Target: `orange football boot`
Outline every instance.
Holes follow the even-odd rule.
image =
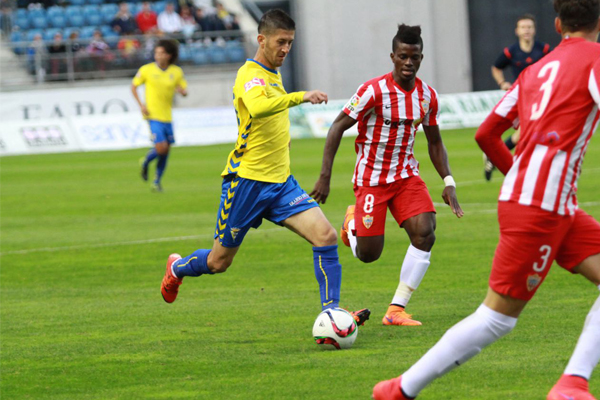
[[[405,309],[402,307],[394,305],[390,305],[382,321],[384,325],[412,326],[419,326],[423,324],[418,321],[412,319],[412,315],[405,312]]]
[[[350,221],[354,219],[355,205],[351,205],[347,207],[347,210],[345,216],[344,221],[340,230],[340,236],[343,243],[348,247],[350,247],[350,244],[348,236],[348,225]]]
[[[166,267],[166,271],[162,281],[161,288],[161,293],[165,302],[170,303],[174,302],[177,297],[179,288],[182,282],[182,278],[180,279],[173,275],[171,267],[174,262],[182,258],[179,254],[174,253],[169,256],[167,262]]]
[[[597,400],[589,391],[588,381],[582,377],[564,374],[550,391],[547,397],[547,400]]]
[[[401,389],[401,380],[402,376],[396,378],[384,381],[379,382],[373,389],[372,398],[376,400],[413,400],[410,398],[405,396]]]
[[[365,308],[360,310],[354,311],[350,311],[350,313],[354,318],[358,326],[362,326],[369,319],[371,312],[370,310]]]

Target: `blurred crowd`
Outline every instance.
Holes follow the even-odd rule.
[[[241,41],[240,26],[236,15],[228,11],[221,3],[211,0],[147,1],[135,3],[121,2],[117,4],[93,0],[50,0],[31,2],[0,0],[0,27],[4,35],[15,43],[29,42],[28,47],[14,48],[16,54],[25,54],[28,59],[28,69],[31,74],[57,75],[66,73],[69,61],[75,71],[98,71],[102,74],[108,67],[136,68],[143,62],[151,60],[154,44],[160,38],[169,37],[179,41],[182,45],[226,48],[228,41]],[[95,15],[84,15],[84,21],[77,25],[75,16],[68,17],[64,26],[50,18],[63,10],[67,13],[80,9],[82,14],[89,13],[90,7],[107,12],[109,5],[114,7],[114,13],[103,17],[95,23]],[[46,26],[43,21],[38,25],[31,17],[40,9],[48,20]],[[26,3],[28,20],[19,23],[18,13],[22,11]]]

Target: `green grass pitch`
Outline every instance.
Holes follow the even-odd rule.
[[[373,318],[360,330],[354,347],[346,351],[320,351],[311,339],[312,324],[320,309],[310,245],[290,232],[268,222],[249,234],[228,273],[185,280],[176,303],[164,304],[159,289],[167,256],[174,251],[186,255],[194,250],[211,246],[220,191],[220,173],[232,145],[173,149],[164,181],[165,193],[154,193],[138,176],[138,160],[146,150],[10,157],[1,158],[1,341],[1,399],[369,399],[374,383],[396,376],[409,367],[455,323],[475,310],[485,295],[489,271],[498,236],[496,204],[501,178],[497,173],[491,183],[483,181],[481,154],[473,140],[474,130],[443,131],[465,218],[457,220],[446,206],[440,205],[443,183],[429,162],[424,135],[419,133],[415,152],[424,178],[438,207],[437,241],[432,252],[432,266],[408,307],[423,327],[383,327],[380,321],[396,288],[401,263],[409,240],[388,214],[386,245],[380,261],[364,265],[352,257],[349,248],[339,247],[343,268],[342,305],[350,309],[370,307]],[[483,351],[480,356],[429,386],[419,399],[542,399],[565,367],[598,290],[579,276],[572,276],[554,265],[549,277],[525,311],[512,334]],[[353,138],[345,138],[335,163],[331,195],[323,210],[337,230],[347,206],[354,201],[350,180],[354,163]],[[319,172],[324,140],[293,140],[292,145],[292,171],[305,190],[311,191]],[[579,184],[581,207],[600,219],[600,141],[592,139]],[[600,395],[600,377],[594,376],[590,384],[592,392]]]

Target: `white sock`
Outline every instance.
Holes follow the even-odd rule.
[[[600,296],[594,304],[587,316],[583,330],[580,336],[574,352],[563,374],[572,375],[577,375],[589,380],[593,371],[600,359]]]
[[[400,305],[406,307],[414,290],[417,289],[423,278],[430,264],[430,260],[431,252],[422,251],[418,249],[411,244],[408,249],[401,268],[400,277],[400,282],[392,301],[392,304]]]
[[[516,324],[517,319],[499,313],[482,304],[475,313],[464,319],[447,331],[437,344],[433,347],[416,363],[406,372],[402,376],[402,390],[410,397],[416,397],[429,383],[467,361],[478,353],[485,347],[510,332]]]
[[[353,254],[356,259],[357,255],[356,252],[357,244],[357,239],[353,232],[354,232],[355,228],[355,222],[353,218],[348,224],[348,237],[350,244],[351,249]]]

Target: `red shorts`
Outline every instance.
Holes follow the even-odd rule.
[[[362,237],[383,235],[385,231],[385,225],[387,210],[389,208],[394,218],[400,226],[408,219],[419,214],[427,212],[435,212],[435,208],[426,186],[422,179],[418,176],[409,177],[389,184],[371,187],[355,187],[356,204],[355,211],[355,223],[356,235]]]
[[[572,216],[561,216],[534,207],[524,206],[510,202],[499,202],[498,215],[500,227],[500,240],[495,253],[489,284],[494,291],[517,299],[530,300],[547,275],[554,260],[563,268],[571,272],[578,265],[587,258],[600,252],[600,224],[593,217],[579,209]]]

